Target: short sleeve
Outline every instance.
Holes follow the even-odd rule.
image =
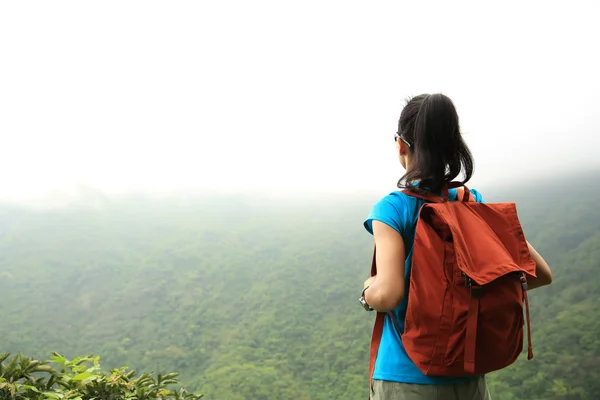
[[[388,225],[398,232],[401,235],[403,235],[403,217],[402,219],[403,212],[402,208],[403,204],[400,204],[400,197],[398,196],[388,195],[377,202],[372,208],[368,216],[363,224],[366,230],[371,234],[373,234],[372,222],[375,220],[379,221]]]
[[[474,189],[469,189],[470,193],[472,194],[475,201],[478,202],[485,203],[485,202],[481,194],[481,193]]]

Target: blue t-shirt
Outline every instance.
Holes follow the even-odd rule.
[[[412,257],[412,252],[417,220],[419,211],[424,202],[423,200],[395,191],[384,197],[374,205],[364,224],[368,232],[373,234],[371,221],[375,220],[385,223],[394,229],[402,236],[407,256],[405,263],[405,295],[400,305],[392,311],[401,331],[404,332],[404,321],[406,313]],[[407,355],[400,338],[389,316],[386,314],[382,336],[374,370],[373,379],[417,384],[448,384],[463,381],[471,378],[459,378],[433,377],[424,375]],[[476,202],[483,202],[481,194],[475,190],[469,189]],[[457,189],[449,189],[449,201],[457,201]]]

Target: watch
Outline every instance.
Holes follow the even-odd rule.
[[[361,304],[366,311],[373,311],[374,309],[370,307],[366,300],[364,296],[366,289],[370,288],[367,285],[363,290],[361,296],[359,300]]]

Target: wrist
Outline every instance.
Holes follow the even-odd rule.
[[[363,288],[360,299],[359,300],[361,304],[366,311],[372,311],[374,310],[368,303],[365,298],[365,293],[370,286],[368,285]]]

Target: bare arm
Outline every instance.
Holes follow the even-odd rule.
[[[527,242],[530,253],[532,257],[536,264],[536,278],[532,278],[528,279],[528,288],[531,290],[539,287],[548,285],[552,283],[552,273],[548,264],[543,258],[533,247],[529,242]]]
[[[404,296],[404,275],[405,253],[404,243],[400,234],[395,230],[389,226],[379,221],[373,221],[373,232],[377,251],[376,252],[377,275],[374,279],[370,279],[364,284],[371,284],[365,293],[365,299],[369,305],[377,311],[384,312],[394,309],[400,304]]]

